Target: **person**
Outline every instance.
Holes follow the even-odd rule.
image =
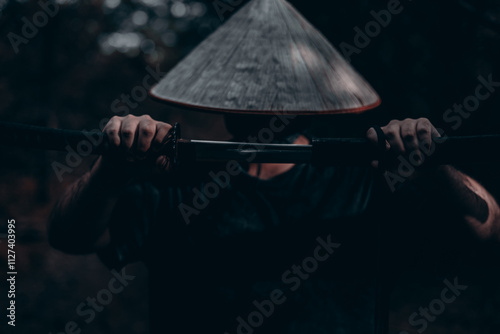
[[[409,158],[412,153],[422,160],[439,133],[427,118],[395,120],[380,128],[371,127],[365,135],[376,149],[384,151],[384,165],[374,160],[371,166],[361,167],[263,163],[217,164],[198,164],[175,169],[159,151],[172,125],[148,117],[128,115],[111,119],[103,129],[110,143],[110,153],[99,157],[91,169],[69,188],[55,207],[48,227],[50,244],[57,249],[73,254],[96,253],[107,266],[118,270],[135,261],[142,261],[148,266],[150,285],[150,332],[155,333],[356,333],[373,331],[375,306],[375,281],[377,269],[377,243],[381,236],[376,223],[382,220],[391,236],[386,255],[395,263],[409,262],[422,256],[421,249],[430,247],[429,239],[441,244],[459,242],[459,231],[474,239],[495,242],[499,240],[500,209],[492,195],[474,179],[451,166],[424,167],[412,174],[395,196],[388,191],[383,175],[397,172],[398,157]],[[298,117],[290,121],[261,116],[227,114],[226,119],[227,130],[239,141],[272,122],[290,123],[280,133],[276,132],[274,142],[309,144],[304,118]],[[388,217],[397,216],[393,224]]]

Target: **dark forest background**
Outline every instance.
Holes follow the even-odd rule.
[[[8,37],[10,32],[22,36],[23,16],[32,22],[34,14],[42,10],[37,0],[0,0],[0,120],[72,129],[98,129],[100,120],[113,116],[112,102],[142,83],[147,66],[166,72],[231,15],[225,12],[221,21],[211,1],[123,0],[57,0],[58,13],[26,43],[21,43],[16,53]],[[500,94],[494,93],[455,131],[443,122],[443,112],[474,93],[480,75],[500,82],[500,1],[424,0],[402,1],[403,10],[358,54],[353,54],[351,63],[371,84],[383,99],[381,106],[361,116],[323,116],[312,126],[318,135],[362,136],[368,127],[394,118],[427,117],[451,135],[465,134],[500,133]],[[83,324],[74,311],[77,305],[106,286],[112,274],[93,256],[70,256],[51,249],[46,239],[46,222],[52,206],[67,186],[87,169],[93,158],[88,159],[60,182],[51,166],[54,161],[64,162],[65,154],[59,153],[0,147],[0,256],[1,260],[0,307],[4,311],[7,219],[15,218],[17,223],[17,328],[8,327],[2,312],[1,333],[59,333],[70,319],[80,322],[83,333],[144,333],[147,327],[146,271],[141,264],[133,265],[128,272],[137,274],[134,282],[120,294],[89,324]],[[426,329],[426,333],[498,333],[500,305],[497,268],[500,264],[486,259],[469,271],[469,289]],[[338,48],[342,42],[354,45],[355,27],[363,28],[373,18],[369,11],[386,9],[388,1],[360,0],[343,1],[291,0],[292,4]],[[390,319],[390,334],[404,330],[417,333],[407,320],[410,314],[440,294],[442,281],[423,269],[399,282],[392,296]],[[130,111],[137,115],[145,113],[164,120],[182,122],[184,137],[227,139],[220,116],[173,109],[146,98]],[[498,165],[471,164],[460,167],[472,174],[500,199],[500,181]],[[483,259],[484,253],[474,254]]]

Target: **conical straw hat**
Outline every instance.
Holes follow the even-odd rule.
[[[371,87],[340,55],[328,41],[285,0],[252,0],[242,8],[197,47],[168,73],[151,91],[152,96],[162,101],[194,109],[235,113],[270,114],[275,111],[304,115],[321,114],[359,113],[381,104],[378,95]]]

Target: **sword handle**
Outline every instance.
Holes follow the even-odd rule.
[[[31,148],[48,150],[65,151],[69,152],[74,151],[84,156],[93,155],[100,155],[108,153],[109,147],[107,135],[99,131],[80,131],[50,128],[24,124],[5,122],[0,122],[0,144],[8,146]],[[179,165],[178,150],[178,143],[180,138],[181,132],[179,123],[175,123],[165,138],[160,149],[160,154],[168,156],[175,165]]]
[[[490,134],[488,135],[476,135],[449,137],[433,138],[433,144],[431,148],[428,152],[423,151],[424,165],[468,164],[473,163],[500,163],[500,154],[497,153],[500,146],[500,135],[496,134]],[[318,165],[361,165],[366,164],[373,160],[384,160],[373,144],[369,143],[367,139],[363,138],[328,138],[324,139],[312,139],[312,163]],[[404,163],[413,163],[408,159],[403,157]]]
[[[23,147],[50,150],[65,151],[73,150],[77,151],[85,149],[86,155],[93,154],[101,154],[105,153],[108,147],[107,136],[99,131],[80,131],[56,129],[24,124],[5,122],[0,122],[0,142],[2,145]]]

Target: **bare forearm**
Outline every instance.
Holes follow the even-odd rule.
[[[109,146],[107,154],[99,158],[91,171],[87,173],[66,192],[54,209],[49,226],[49,240],[54,247],[67,252],[80,253],[95,251],[109,243],[109,236],[107,225],[114,207],[122,190],[134,175],[158,173],[167,173],[170,165],[166,157],[158,154],[168,138],[171,125],[153,120],[149,115],[138,116],[128,115],[124,117],[113,116],[103,129]]]
[[[49,240],[54,247],[68,252],[77,253],[81,253],[94,251],[99,245],[107,242],[107,235],[106,230],[110,215],[116,202],[120,187],[116,179],[114,178],[101,168],[101,160],[99,159],[92,169],[84,175],[67,190],[55,207],[49,225]]]
[[[417,179],[427,179],[423,182],[430,186],[425,188],[430,191],[429,195],[436,199],[443,202],[443,207],[447,207],[464,219],[464,220],[481,239],[495,239],[500,240],[499,230],[500,220],[500,210],[496,201],[493,197],[485,188],[472,178],[450,166],[441,166],[429,171],[424,172],[417,178],[416,182],[423,181]]]
[[[480,239],[492,239],[500,242],[500,210],[498,204],[491,194],[475,180],[450,166],[441,166],[434,168],[426,168],[413,175],[411,182],[417,183],[424,192],[426,197],[439,204],[439,210],[444,209],[442,212],[458,214]],[[386,157],[385,165],[389,167],[387,171],[397,175],[401,173],[398,168],[401,158],[410,161],[417,161],[416,165],[420,166],[431,147],[435,144],[433,139],[442,136],[426,117],[417,119],[393,120],[381,128],[373,127],[366,132],[367,139],[380,151],[380,156]],[[373,161],[372,166],[379,167],[379,161]],[[380,140],[385,140],[385,145],[378,144]],[[403,179],[407,179],[402,174]]]

